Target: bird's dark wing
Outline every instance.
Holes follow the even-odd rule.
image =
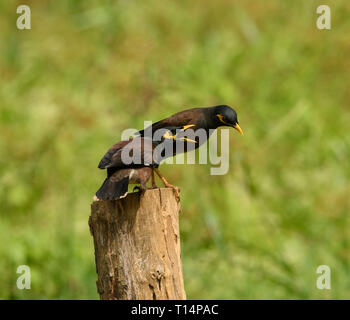
[[[113,155],[117,153],[119,151],[132,140],[123,140],[113,145],[107,152],[100,161],[98,167],[98,168],[102,169],[106,169],[111,163],[113,160]]]
[[[100,162],[99,167],[101,169],[109,169],[110,173],[107,174],[112,174],[113,172],[112,168],[133,168],[145,166],[150,166],[153,162],[153,144],[152,140],[140,137],[135,138],[127,141],[122,141],[118,143],[108,150],[106,154]],[[125,161],[131,159],[136,160],[132,163]]]
[[[145,133],[152,128],[152,134],[159,129],[164,128],[169,128],[173,127],[182,128],[187,125],[197,125],[198,121],[201,121],[203,117],[203,110],[206,108],[194,108],[179,112],[165,119],[159,121],[153,124],[145,129],[135,133],[145,137]]]

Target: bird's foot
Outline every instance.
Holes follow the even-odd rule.
[[[152,184],[151,189],[157,189],[158,187],[155,182],[154,170],[152,168],[151,183]]]
[[[158,169],[154,169],[157,174],[162,181],[163,183],[166,188],[170,188],[174,190],[175,196],[177,201],[179,202],[180,200],[180,194],[179,196],[180,189],[177,187],[167,182],[167,181],[160,173]]]
[[[164,179],[164,181],[163,182],[166,188],[170,188],[174,190],[172,191],[174,191],[177,202],[181,201],[180,200],[180,194],[179,196],[180,191],[180,188],[173,185],[169,183]]]
[[[94,194],[93,200],[94,202],[99,201],[101,200],[95,195]]]

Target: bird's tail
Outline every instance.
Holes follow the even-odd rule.
[[[97,200],[116,200],[122,198],[126,196],[128,192],[129,176],[128,176],[119,180],[115,180],[110,178],[111,177],[106,178],[99,190],[96,193]]]

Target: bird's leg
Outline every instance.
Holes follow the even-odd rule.
[[[179,191],[180,191],[179,188],[167,182],[167,181],[161,174],[158,169],[155,168],[154,170],[167,188],[172,188],[175,192],[175,193],[177,200],[180,200]]]
[[[141,181],[140,186],[140,190],[141,192],[145,192],[147,188],[146,185],[147,180],[143,181]]]
[[[152,185],[152,189],[156,189],[157,187],[156,182],[155,184],[155,180],[154,169],[152,169],[151,180]]]

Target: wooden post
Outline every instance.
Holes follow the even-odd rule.
[[[115,201],[97,201],[91,204],[92,211],[89,221],[90,230],[94,240],[96,268],[98,276],[97,287],[101,299],[152,299],[156,300],[163,299],[186,299],[184,288],[180,250],[179,219],[180,204],[177,200],[172,189],[163,188],[161,189],[147,189],[143,195],[139,193],[132,193],[122,199]]]

